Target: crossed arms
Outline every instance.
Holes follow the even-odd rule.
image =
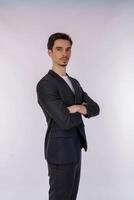
[[[68,130],[74,127],[78,126],[83,123],[82,120],[81,115],[82,113],[84,117],[89,118],[95,116],[99,114],[99,108],[98,104],[93,101],[87,94],[87,93],[82,90],[82,88],[81,87],[82,93],[82,100],[83,100],[81,105],[73,105],[66,107],[66,106],[58,94],[56,88],[46,80],[44,80],[44,81],[38,84],[36,90],[37,88],[37,92],[38,102],[41,107],[45,113],[48,113],[51,118],[63,129]]]

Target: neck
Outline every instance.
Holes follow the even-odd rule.
[[[58,66],[60,67],[53,66],[52,69],[53,71],[62,76],[65,76],[66,74],[66,67]]]

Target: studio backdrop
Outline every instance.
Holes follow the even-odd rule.
[[[47,53],[47,41],[50,34],[57,32],[64,32],[70,35],[73,41],[72,54],[67,70],[69,75],[78,79],[83,88],[100,106],[100,115],[90,119],[83,118],[85,126],[88,143],[88,150],[86,153],[82,148],[82,166],[81,177],[78,195],[78,200],[88,199],[89,200],[134,200],[134,194],[133,190],[134,180],[134,126],[133,124],[134,108],[134,4],[130,1],[87,1],[85,0],[81,1],[69,0],[65,2],[59,0],[55,1],[45,1],[37,0],[29,1],[5,0],[0,2],[0,198],[3,200],[43,200],[48,199],[48,174],[46,162],[44,158],[44,142],[47,125],[45,118],[42,111],[37,102],[36,87],[37,82],[45,75],[52,66],[51,61]]]

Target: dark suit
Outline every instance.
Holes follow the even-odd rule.
[[[52,70],[49,70],[47,74],[38,82],[37,87],[37,92],[38,102],[42,109],[45,115],[48,126],[46,133],[45,142],[44,148],[45,158],[49,164],[55,164],[54,166],[62,164],[62,165],[74,163],[74,164],[79,162],[81,158],[81,148],[84,148],[85,151],[87,151],[87,142],[85,132],[84,125],[81,114],[77,112],[78,113],[69,113],[67,107],[76,104],[80,104],[84,101],[86,103],[87,113],[84,117],[89,118],[95,116],[99,114],[99,108],[98,104],[93,101],[83,90],[78,81],[70,76],[66,72],[66,74],[71,81],[73,87],[75,91],[75,96],[74,94],[65,80]]]

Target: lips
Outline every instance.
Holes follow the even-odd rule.
[[[59,60],[66,61],[69,59],[67,58],[62,58]]]

